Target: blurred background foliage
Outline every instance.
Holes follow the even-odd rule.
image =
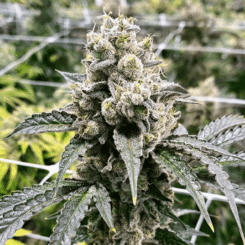
[[[28,116],[33,114],[60,108],[71,101],[71,96],[68,88],[58,85],[65,82],[54,69],[71,72],[84,72],[84,68],[80,62],[85,56],[82,42],[86,41],[86,33],[93,28],[94,23],[84,24],[86,14],[90,13],[92,20],[99,23],[100,19],[95,17],[103,14],[103,5],[107,13],[111,11],[113,16],[117,17],[119,7],[122,14],[136,17],[142,30],[139,34],[139,40],[149,33],[154,35],[154,44],[160,44],[172,32],[177,29],[180,21],[185,21],[186,25],[182,32],[172,38],[167,47],[160,55],[165,63],[164,72],[169,81],[176,82],[187,88],[192,95],[216,97],[245,99],[245,55],[238,52],[232,54],[223,52],[223,50],[235,49],[245,51],[245,0],[130,0],[126,1],[114,0],[95,1],[67,0],[1,0],[0,15],[0,71],[9,64],[20,58],[33,48],[40,44],[41,39],[64,31],[68,32],[62,38],[63,42],[57,42],[51,43],[31,56],[22,63],[0,77],[0,158],[11,159],[43,165],[52,165],[59,161],[60,154],[74,133],[49,133],[37,135],[19,135],[6,141],[2,139],[7,135],[22,121]],[[228,205],[214,200],[209,209],[215,227],[215,234],[211,232],[204,221],[201,230],[211,236],[198,238],[196,244],[205,245],[238,245],[242,244],[236,224]],[[201,102],[197,105],[188,105],[180,107],[182,111],[181,123],[186,126],[191,134],[195,134],[201,128],[211,121],[225,114],[236,114],[245,115],[245,108],[229,104]],[[47,175],[47,171],[0,162],[0,196],[8,194],[15,190],[19,190],[26,186],[39,183]],[[45,221],[44,218],[57,211],[62,206],[58,204],[46,209],[25,224],[24,228],[38,234],[49,237],[55,224],[55,219]],[[245,187],[245,167],[233,168],[226,166],[225,170],[230,174],[233,182]],[[190,197],[176,194],[175,208],[198,209]],[[44,245],[48,243],[25,237],[16,237],[7,245],[22,244],[34,245],[39,244]],[[198,219],[198,213],[181,216],[184,222],[194,227]],[[209,47],[224,49],[216,52],[209,52],[185,51],[186,46],[208,51]],[[245,228],[245,209],[242,205],[238,206],[243,228]],[[46,83],[52,82],[55,86],[39,86],[25,83],[26,81]],[[244,150],[244,142],[232,146],[233,151]],[[4,39],[2,35],[11,35],[12,39]],[[15,35],[22,35],[30,39],[24,40]],[[203,191],[214,191],[202,186]],[[65,42],[73,39],[76,44]],[[10,12],[2,11],[7,8]],[[7,20],[12,17],[12,21]]]

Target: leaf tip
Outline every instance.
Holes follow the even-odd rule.
[[[137,197],[134,197],[133,200],[133,204],[136,205],[137,199]]]
[[[111,231],[116,232],[116,229],[113,227],[111,230]]]
[[[214,231],[214,227],[212,223],[213,222],[209,222],[208,224],[210,228],[212,231],[213,233]]]
[[[57,197],[58,187],[55,187],[54,193],[53,197],[56,198]]]
[[[5,140],[10,138],[11,136],[12,138],[13,133],[10,134],[3,138]]]

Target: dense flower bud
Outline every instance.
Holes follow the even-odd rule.
[[[91,139],[97,136],[101,133],[101,126],[96,121],[92,121],[92,120],[88,122],[85,127],[83,132],[82,137],[86,139]]]
[[[116,124],[120,123],[121,119],[118,113],[117,112],[116,105],[114,104],[114,100],[111,98],[107,98],[109,99],[104,100],[101,106],[101,110],[102,114],[104,117],[105,121],[109,124],[113,126],[114,125],[118,125]]]
[[[143,69],[143,65],[140,59],[134,55],[133,54],[129,54],[127,55],[126,55],[119,61],[118,66],[118,72],[125,76],[125,78],[132,80],[136,80],[142,75]]]

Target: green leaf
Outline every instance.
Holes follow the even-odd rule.
[[[102,184],[98,183],[99,188],[96,188],[94,198],[95,203],[96,201],[96,206],[100,213],[102,217],[105,221],[109,227],[112,231],[116,232],[115,228],[114,227],[112,215],[111,210],[111,206],[110,202],[111,200],[109,196],[109,194],[106,189]]]
[[[92,196],[90,192],[91,191],[87,191],[87,188],[83,188],[80,192],[73,196],[71,198],[68,202],[65,203],[64,207],[61,212],[61,214],[57,220],[57,224],[54,228],[54,231],[50,238],[50,245],[64,245],[62,244],[70,245],[71,243],[71,239],[76,236],[77,229],[79,228],[81,222],[85,216],[85,215],[88,210],[88,206],[90,203]]]
[[[160,201],[164,201],[171,202],[173,201],[164,195],[162,193],[156,185],[152,184],[148,186],[148,191],[147,189],[146,195],[150,196],[155,199]]]
[[[196,177],[186,165],[184,161],[180,159],[181,158],[177,156],[172,154],[168,151],[162,151],[159,155],[152,153],[153,158],[160,166],[169,170],[178,178],[178,182],[182,185],[186,185],[187,189],[190,193],[194,199],[205,218],[212,231],[214,231],[213,225],[208,212],[205,206],[205,203],[204,198],[199,190],[200,188],[200,184],[196,181]]]
[[[204,236],[209,237],[209,235],[204,233],[200,231],[197,231],[193,228],[188,225],[185,224],[185,229],[183,229],[183,228],[180,224],[176,223],[170,223],[169,225],[173,231],[174,231],[180,235],[182,237],[189,240],[189,238],[193,236],[193,235],[200,236]]]
[[[61,209],[59,210],[53,214],[49,215],[50,216],[43,218],[46,220],[57,219],[61,214]]]
[[[76,161],[79,155],[79,154],[84,155],[86,151],[90,146],[91,148],[91,144],[87,143],[84,139],[80,138],[79,135],[75,135],[70,141],[68,145],[66,146],[64,151],[62,154],[61,159],[59,163],[59,169],[56,181],[56,188],[55,192],[56,194],[59,186],[59,184],[66,171],[70,166],[70,165]]]
[[[163,141],[163,146],[168,146],[171,148],[181,149],[186,148],[192,147],[193,148],[198,149],[203,152],[204,152],[209,155],[212,154],[216,154],[234,157],[238,158],[240,157],[235,154],[233,154],[222,148],[211,144],[211,143],[203,141],[201,141],[189,136],[190,137],[173,137],[169,140],[167,140]]]
[[[170,208],[166,205],[164,205],[160,202],[156,202],[156,205],[157,209],[161,215],[166,215],[164,216],[168,217],[177,222],[186,230],[186,224],[184,224],[180,218],[175,215],[171,209],[172,208]],[[164,225],[163,223],[162,225]]]
[[[8,171],[9,167],[10,164],[8,163],[0,162],[0,170],[1,168],[0,175],[0,179],[1,183],[4,177]]]
[[[237,126],[245,124],[245,119],[241,116],[234,115],[230,115],[228,116],[224,116],[221,118],[219,118],[209,124],[204,127],[204,129],[200,130],[198,134],[198,139],[201,140],[211,141],[212,139],[213,138],[224,132]]]
[[[243,244],[245,244],[245,240],[241,225],[241,224],[237,208],[234,195],[234,192],[232,191],[233,187],[232,183],[228,180],[229,176],[226,172],[224,172],[220,164],[217,161],[216,163],[204,153],[196,149],[185,149],[185,152],[191,155],[196,159],[200,159],[200,162],[207,167],[210,173],[215,174],[215,178],[217,182],[226,196],[228,200],[229,204],[234,216],[238,226],[243,242]]]
[[[34,143],[30,144],[30,146],[35,156],[37,157],[39,164],[44,164],[43,153],[42,149],[37,143]]]
[[[121,212],[128,224],[129,226],[130,222],[130,216],[132,212],[133,208],[133,205],[129,203],[126,203],[120,202],[119,212]]]
[[[90,241],[90,236],[88,235],[88,231],[86,225],[80,225],[80,226],[77,231],[76,234],[76,235],[72,240],[72,244],[83,245],[87,245],[87,243],[85,243]]]
[[[19,205],[25,203],[26,200],[29,199],[33,198],[40,194],[44,194],[47,191],[52,190],[55,186],[55,182],[48,183],[48,182],[43,185],[43,186],[39,185],[35,185],[34,184],[32,188],[28,187],[26,187],[21,191],[16,191],[11,194],[12,195],[3,196],[0,200],[0,215],[1,215],[11,210],[13,210],[14,206]],[[71,181],[65,180],[67,181],[62,181],[59,190],[59,194],[63,195],[67,194],[66,190],[71,189],[77,189],[80,185],[79,181]]]
[[[48,113],[46,112],[42,112],[41,114],[34,114],[30,117],[26,118],[24,122],[23,122],[18,126],[16,128],[11,134],[4,138],[6,139],[12,137],[13,135],[20,134],[31,134],[49,132],[57,132],[70,131],[74,131],[75,129],[72,125],[74,121],[78,118],[74,115],[68,114],[67,112],[54,110]]]
[[[64,199],[66,199],[75,194],[77,190],[80,186],[79,182],[69,181],[64,181],[56,197],[54,199],[54,191],[55,183],[48,183],[43,186],[35,185],[31,188],[26,188],[22,191],[18,191],[14,192],[11,196],[5,196],[1,198],[0,203],[2,218],[0,218],[0,245],[4,245],[7,240],[8,239],[14,236],[15,232],[23,226],[24,222],[46,207],[54,203],[62,201]]]
[[[8,190],[10,189],[13,184],[14,181],[16,181],[16,179],[18,172],[18,166],[14,164],[10,164],[9,169],[10,167],[9,179],[8,184],[6,188]]]
[[[124,134],[120,134],[115,128],[113,138],[118,151],[119,151],[122,158],[126,166],[129,177],[132,195],[134,205],[136,205],[137,197],[137,182],[140,170],[141,162],[140,158],[143,154],[142,150],[143,146],[143,135],[141,134],[138,136],[132,136],[131,138],[127,138]]]
[[[158,228],[156,231],[155,239],[157,239],[160,243],[162,245],[194,245],[188,241],[186,241],[180,237],[175,233],[166,229],[166,228],[162,230]]]

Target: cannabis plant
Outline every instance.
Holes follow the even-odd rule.
[[[185,245],[191,243],[185,238],[192,234],[203,235],[182,222],[173,208],[174,193],[170,186],[175,179],[189,191],[212,230],[214,229],[202,195],[200,191],[200,182],[202,181],[223,191],[227,198],[238,225],[244,245],[244,238],[235,201],[236,195],[245,200],[245,191],[230,182],[227,175],[222,169],[222,163],[239,164],[245,158],[243,153],[231,153],[223,147],[233,142],[245,138],[245,118],[238,116],[225,116],[209,124],[195,136],[190,136],[186,130],[177,123],[181,113],[175,109],[174,104],[191,103],[188,92],[178,84],[167,82],[162,73],[162,61],[152,51],[152,36],[148,36],[141,41],[136,41],[136,35],[141,29],[134,23],[134,19],[120,15],[115,19],[106,14],[102,16],[103,22],[98,33],[93,30],[88,33],[86,46],[87,56],[82,62],[86,69],[86,74],[75,74],[58,71],[67,81],[72,91],[73,102],[60,109],[33,115],[20,124],[7,138],[19,134],[29,134],[51,132],[76,131],[75,135],[66,147],[59,162],[59,169],[56,181],[15,192],[11,195],[2,197],[0,204],[0,244],[4,245],[23,224],[27,220],[50,204],[67,200],[62,209],[55,215],[57,222],[49,244],[56,245],[61,244],[70,245],[80,241],[90,244],[119,245],[174,244]],[[71,179],[62,180],[66,171],[74,162],[78,163],[76,170]]]

